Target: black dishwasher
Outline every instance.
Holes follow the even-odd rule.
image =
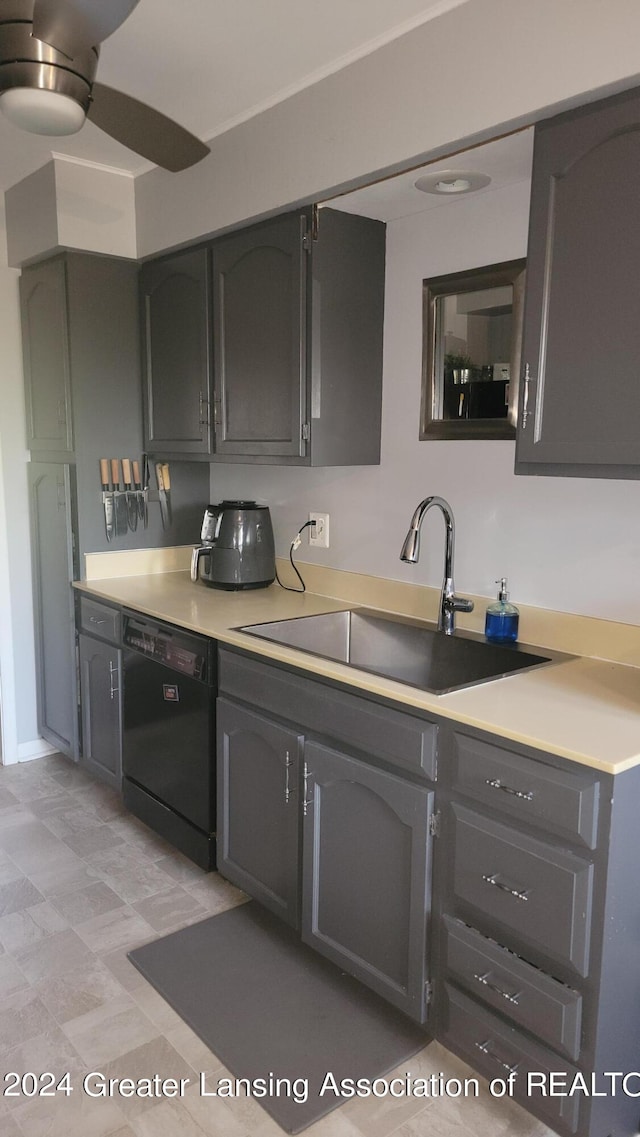
[[[130,811],[205,870],[215,868],[215,727],[216,659],[215,643],[202,636],[127,611],[123,615],[123,800]]]

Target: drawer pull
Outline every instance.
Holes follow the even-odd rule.
[[[110,700],[114,700],[119,693],[119,688],[117,684],[119,669],[117,663],[115,666],[111,661],[109,663]]]
[[[309,790],[309,780],[313,778],[313,773],[309,770],[306,760],[303,765],[303,793],[302,810],[303,816],[307,816],[309,806],[313,804],[313,792]]]
[[[96,625],[100,626],[107,622],[106,618],[101,618],[94,616],[89,616],[89,622]]]
[[[291,792],[290,787],[290,769],[293,763],[288,749],[285,756],[285,804],[289,804]]]
[[[495,1053],[491,1050],[491,1040],[480,1043],[476,1042],[474,1045],[484,1054],[492,1059],[509,1074],[515,1073],[518,1069],[519,1063],[515,1063],[511,1065],[505,1062]]]
[[[485,784],[492,788],[498,789],[510,795],[525,801],[532,801],[534,796],[532,792],[524,792],[520,790],[514,789],[503,783],[498,779],[485,779]]]
[[[528,900],[528,895],[527,891],[523,891],[509,886],[501,882],[497,878],[497,874],[487,875],[482,873],[482,879],[488,884],[495,887],[519,900],[526,901]]]
[[[521,992],[517,992],[514,994],[510,994],[488,980],[489,971],[483,975],[474,974],[474,979],[481,984],[508,1001],[513,1005],[518,1006]]]

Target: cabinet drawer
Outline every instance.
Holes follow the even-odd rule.
[[[455,765],[454,784],[463,792],[519,819],[544,826],[545,830],[581,843],[590,849],[596,847],[599,791],[599,782],[590,770],[574,771],[559,769],[490,743],[457,732],[454,736]]]
[[[121,638],[121,619],[120,610],[81,595],[80,602],[80,628],[84,631],[119,646]]]
[[[222,649],[220,653],[219,690],[290,721],[303,723],[307,734],[320,734],[357,749],[365,754],[422,774],[434,781],[436,776],[437,726],[432,723],[292,673],[280,668]]]
[[[503,928],[512,930],[521,942],[532,945],[545,956],[571,966],[583,977],[588,973],[589,937],[593,878],[593,865],[566,851],[544,843],[455,804],[452,808],[454,837],[453,889],[455,896],[477,909],[490,921],[498,921]]]
[[[451,976],[471,993],[573,1060],[579,1057],[582,999],[580,993],[553,979],[509,951],[458,920],[444,917],[446,963]]]
[[[516,1074],[514,1096],[530,1110],[542,1117],[554,1127],[560,1122],[572,1133],[577,1130],[581,1094],[558,1097],[543,1096],[533,1083],[528,1094],[528,1075],[530,1071],[546,1077],[547,1091],[549,1086],[548,1076],[550,1072],[561,1072],[569,1084],[577,1073],[575,1067],[525,1037],[464,995],[448,983],[445,987],[445,1028],[442,1042],[467,1059],[475,1068],[489,1079],[499,1078],[505,1079],[513,1070]]]

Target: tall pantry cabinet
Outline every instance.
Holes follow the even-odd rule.
[[[106,547],[97,463],[100,456],[139,454],[142,434],[140,395],[136,263],[87,254],[66,253],[22,270],[20,289],[27,416],[27,443],[30,453],[29,471],[39,731],[45,739],[66,755],[79,757],[79,716],[74,608],[71,581],[80,577],[82,553]]]

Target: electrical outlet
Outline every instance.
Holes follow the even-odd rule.
[[[309,512],[309,521],[314,522],[314,525],[309,527],[309,545],[321,548],[329,548],[329,513]]]

